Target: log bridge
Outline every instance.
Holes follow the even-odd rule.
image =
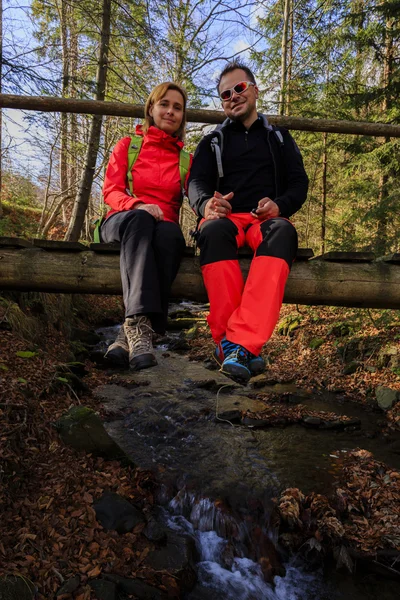
[[[63,293],[120,295],[122,291],[119,266],[119,244],[92,244],[88,246],[73,242],[62,242],[38,239],[28,240],[13,238],[0,238],[0,290],[33,291]],[[296,261],[293,266],[286,286],[284,302],[297,304],[400,309],[400,253],[377,258],[370,252],[331,252],[315,257],[311,249],[299,249]],[[172,289],[172,297],[204,302],[208,300],[203,283],[198,259],[193,248],[187,248],[179,272]],[[239,258],[243,273],[247,275],[252,255],[248,249],[242,249]]]

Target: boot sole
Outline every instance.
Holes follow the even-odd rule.
[[[128,368],[129,364],[129,352],[122,350],[113,350],[108,352],[104,355],[104,359],[106,363],[116,367],[124,368]]]
[[[238,369],[236,365],[232,364],[227,364],[221,368],[221,372],[225,375],[237,382],[241,384],[246,385],[250,379],[253,373],[249,372],[244,372],[243,369]]]
[[[151,354],[144,354],[136,357],[129,362],[129,366],[131,370],[140,370],[152,367],[158,365],[156,358]]]

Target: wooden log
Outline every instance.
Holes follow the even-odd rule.
[[[144,106],[118,102],[101,101],[54,97],[13,95],[9,94],[0,94],[0,108],[8,108],[46,112],[61,112],[83,114],[96,114],[128,117],[143,118],[144,112]],[[288,116],[268,115],[268,119],[272,124],[284,126],[289,129],[296,130],[363,135],[383,137],[400,137],[400,126],[386,123],[380,123],[349,121],[329,119],[318,119]],[[226,118],[222,110],[188,109],[187,114],[187,121],[214,124],[219,124]]]
[[[49,251],[33,247],[29,248],[0,247],[0,290],[11,290],[93,294],[121,294],[121,286],[118,255],[114,253],[99,253],[88,250],[81,252]],[[312,305],[325,305],[348,306],[367,308],[387,308],[400,309],[400,264],[382,261],[366,262],[338,262],[314,260],[296,262],[293,266],[285,291],[284,302]],[[197,257],[185,256],[172,290],[172,297],[183,298],[204,302],[207,298]],[[240,262],[246,276],[251,259],[247,257],[241,257]]]

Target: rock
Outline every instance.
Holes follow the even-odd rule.
[[[378,367],[382,368],[385,367],[396,368],[400,366],[400,351],[397,346],[393,345],[394,346],[386,346],[381,349],[378,355],[377,363]]]
[[[97,600],[117,600],[117,585],[113,582],[102,579],[96,579],[88,582],[90,586],[95,593]]]
[[[115,575],[108,574],[103,576],[105,580],[114,583],[117,587],[118,591],[124,592],[126,594],[132,594],[136,597],[142,600],[165,600],[168,596],[157,588],[149,585],[138,579],[130,579]]]
[[[220,593],[206,585],[197,584],[196,585],[187,597],[187,600],[222,600]]]
[[[352,331],[352,329],[348,323],[339,323],[341,324],[334,325],[329,332],[331,334],[335,336],[336,337],[344,337],[349,335]]]
[[[93,331],[81,329],[73,327],[71,330],[71,339],[73,342],[78,341],[85,345],[90,346],[94,346],[101,341],[102,341],[102,337]]]
[[[310,348],[314,350],[317,349],[325,343],[325,339],[321,338],[312,338],[314,339],[310,340],[309,344],[308,344]]]
[[[336,419],[332,421],[324,421],[321,426],[321,429],[339,429],[344,428],[345,424],[341,421],[338,419]]]
[[[389,448],[391,452],[395,453],[396,454],[400,454],[400,440],[396,440],[391,444]]]
[[[256,428],[267,427],[271,426],[271,421],[268,419],[259,419],[246,416],[244,416],[241,420],[241,424],[250,427]]]
[[[268,386],[272,386],[280,383],[280,380],[264,374],[261,374],[251,378],[249,385],[250,388],[257,389],[262,388]]]
[[[296,315],[288,315],[281,320],[278,324],[277,329],[278,333],[282,335],[293,336],[295,331],[300,327],[301,321],[301,317]]]
[[[375,394],[377,403],[380,408],[385,411],[390,409],[400,398],[400,393],[396,390],[382,386],[378,386],[375,390]]]
[[[322,422],[321,418],[317,417],[310,416],[306,416],[304,417],[303,418],[303,422],[306,426],[315,428],[319,428],[322,423]]]
[[[116,493],[106,492],[93,506],[96,513],[96,517],[105,530],[114,530],[121,534],[129,532],[140,523],[144,523],[145,519],[143,513],[132,505],[129,501]]]
[[[89,387],[75,374],[71,372],[66,372],[64,369],[60,370],[58,366],[56,373],[57,377],[55,378],[54,383],[52,387],[56,390],[63,386],[66,386],[74,391],[78,394],[83,394],[89,392]]]
[[[148,540],[155,542],[162,542],[166,541],[167,537],[167,533],[165,527],[159,524],[154,517],[151,517],[148,522],[143,532],[143,533]]]
[[[191,536],[179,534],[173,531],[169,531],[167,535],[167,541],[166,545],[150,552],[146,560],[147,564],[156,571],[167,571],[179,579],[182,589],[186,591],[191,590],[196,580],[195,562],[199,559],[196,547],[195,541]]]
[[[229,421],[236,424],[240,423],[242,416],[242,412],[239,410],[231,409],[233,410],[229,410],[223,411],[218,414],[218,419],[216,416],[216,420],[222,419],[226,421]]]
[[[168,343],[168,350],[175,352],[180,354],[187,353],[191,348],[187,340],[183,338],[179,338],[173,340]]]
[[[36,588],[32,582],[25,577],[10,575],[6,575],[0,578],[0,600],[34,600],[36,593]]]
[[[71,594],[77,590],[80,585],[81,581],[81,579],[79,575],[78,575],[69,579],[64,583],[62,585],[58,591],[56,596],[59,596],[63,594]]]
[[[355,373],[357,369],[361,366],[359,362],[355,360],[353,360],[346,364],[343,369],[343,374],[345,375],[349,375]]]
[[[219,367],[215,360],[206,359],[203,363],[204,367],[209,370],[214,371],[215,371],[220,368]]]
[[[103,456],[110,459],[121,459],[128,460],[125,454],[121,449],[108,434],[105,429],[102,422],[92,409],[82,406],[72,408],[56,422],[55,426],[58,431],[63,442],[67,445],[77,450]]]

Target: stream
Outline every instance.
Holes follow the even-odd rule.
[[[270,521],[272,502],[285,487],[298,487],[306,494],[312,491],[328,494],[334,481],[335,463],[341,454],[359,446],[371,451],[376,458],[399,470],[400,459],[378,433],[377,421],[381,416],[350,402],[342,403],[333,395],[308,394],[292,385],[261,389],[279,394],[289,393],[290,397],[313,410],[323,410],[356,418],[362,422],[359,429],[350,427],[346,430],[323,430],[294,425],[284,427],[254,428],[228,422],[228,416],[239,410],[261,411],[265,405],[247,395],[255,389],[235,384],[217,371],[209,371],[201,362],[192,362],[162,346],[156,349],[158,367],[134,373],[118,372],[118,383],[102,386],[96,391],[111,416],[106,426],[109,433],[139,467],[154,470],[160,483],[159,509],[161,517],[170,528],[190,534],[195,538],[200,557],[197,565],[198,583],[187,600],[231,599],[236,600],[332,600],[336,599],[373,600],[393,600],[398,598],[398,583],[370,574],[345,575],[334,571],[329,574],[311,571],[297,558],[285,564],[286,573],[274,577],[274,586],[266,582],[260,567],[254,540],[259,538],[272,546],[276,543],[274,528]],[[109,340],[115,338],[116,328],[98,330]]]

